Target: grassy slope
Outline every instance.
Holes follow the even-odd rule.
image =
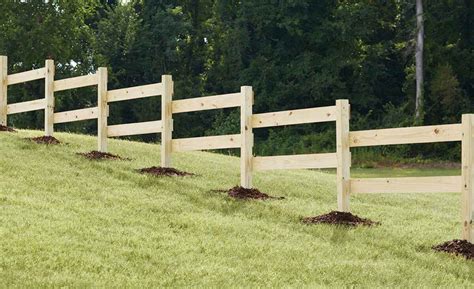
[[[288,198],[282,201],[236,201],[208,190],[231,187],[239,182],[238,158],[203,152],[174,154],[174,166],[200,175],[195,177],[179,178],[154,178],[137,174],[134,169],[159,164],[159,145],[111,140],[110,151],[134,160],[91,162],[74,154],[96,148],[95,138],[68,134],[57,135],[66,145],[48,147],[31,143],[22,138],[42,133],[22,130],[19,134],[0,133],[0,286],[27,284],[35,287],[39,285],[108,286],[176,286],[191,285],[219,287],[224,286],[323,286],[327,285],[394,286],[422,285],[433,286],[474,286],[474,262],[431,251],[430,246],[460,236],[460,194],[416,195],[412,194],[356,196],[350,199],[354,213],[383,222],[382,226],[375,228],[344,229],[327,226],[307,226],[299,223],[299,217],[325,213],[335,208],[336,202],[334,174],[314,171],[275,171],[256,174],[255,185],[264,192]],[[366,170],[359,174],[365,176],[373,173]]]

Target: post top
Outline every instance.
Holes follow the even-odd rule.
[[[164,80],[168,81],[172,81],[172,75],[164,74],[166,75],[162,75],[162,81],[166,81]]]

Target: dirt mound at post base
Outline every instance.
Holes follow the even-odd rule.
[[[55,137],[49,136],[43,136],[39,137],[31,138],[28,139],[38,144],[54,145],[61,144],[61,142],[57,139]]]
[[[77,154],[92,160],[127,160],[117,155],[113,155],[113,154],[96,151],[89,151],[91,152],[83,153],[79,153]]]
[[[225,192],[229,195],[227,196],[238,199],[260,199],[264,200],[269,199],[284,199],[284,197],[274,197],[262,192],[257,189],[253,188],[249,189],[239,186],[235,186],[229,190],[223,191],[221,192]]]
[[[443,252],[445,252],[456,255],[465,257],[467,259],[474,259],[474,244],[471,243],[465,240],[464,240],[454,239],[456,240],[448,241],[439,245],[431,247],[436,251]]]
[[[348,226],[369,226],[378,225],[381,223],[367,219],[361,218],[348,212],[332,211],[330,213],[318,216],[312,217],[307,217],[302,219],[302,222],[306,224],[328,224]]]
[[[16,130],[10,127],[2,125],[0,125],[0,131],[3,132],[16,132]]]
[[[180,171],[174,168],[166,167],[161,167],[151,166],[153,167],[139,169],[138,171],[143,174],[149,174],[155,176],[192,176],[195,174],[182,171]]]

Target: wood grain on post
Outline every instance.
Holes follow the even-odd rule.
[[[48,59],[45,63],[46,74],[45,75],[45,98],[46,102],[45,109],[45,124],[44,122],[45,134],[47,136],[53,136],[54,130],[54,109],[55,105],[54,90],[54,81],[55,69],[54,60]]]
[[[471,242],[474,240],[473,224],[472,224],[474,217],[474,114],[464,114],[462,117],[462,126],[463,130],[462,141],[462,223],[463,227],[462,234],[462,238]]]
[[[241,154],[240,158],[241,162],[241,186],[245,188],[252,188],[252,157],[253,141],[252,118],[252,110],[254,94],[251,86],[241,86],[241,95],[242,99],[241,108]]]
[[[161,106],[162,115],[161,150],[161,167],[170,167],[171,165],[172,132],[173,128],[172,111],[172,96],[174,92],[174,86],[173,81],[171,75],[162,75],[162,86],[163,90]]]
[[[349,145],[349,126],[350,108],[348,100],[336,100],[336,129],[337,161],[337,193],[338,211],[349,211],[350,183],[350,177],[351,155]]]
[[[0,56],[0,125],[8,126],[7,125],[7,81],[8,71],[7,69],[8,65],[8,60],[7,56]]]
[[[108,152],[107,139],[107,134],[108,136],[107,129],[108,108],[107,99],[107,84],[108,80],[107,69],[106,67],[100,67],[98,70],[98,89],[97,87],[98,95],[98,151],[103,152]]]

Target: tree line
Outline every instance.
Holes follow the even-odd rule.
[[[469,0],[438,0],[423,2],[424,45],[423,54],[424,74],[422,111],[416,112],[415,56],[418,32],[415,0],[265,0],[247,1],[225,0],[133,0],[125,3],[109,0],[48,0],[0,0],[0,54],[9,56],[9,73],[42,67],[46,58],[55,59],[58,79],[93,72],[100,66],[109,67],[109,89],[159,82],[162,74],[172,74],[175,82],[175,99],[186,98],[239,91],[241,85],[252,85],[255,92],[255,113],[330,105],[337,99],[350,99],[352,113],[351,130],[460,122],[461,113],[474,112],[474,45],[473,26],[474,4]],[[261,155],[332,151],[335,144],[334,124],[317,124],[281,128],[256,130],[256,152]],[[239,132],[239,112],[231,109],[176,115],[174,136],[181,137]],[[155,120],[160,108],[160,98],[150,98],[137,101],[111,104],[110,124]],[[450,144],[377,148],[376,154],[384,154],[388,150],[404,157],[441,155],[450,159],[458,158],[458,146]],[[57,93],[56,110],[60,111],[96,105],[95,93],[92,88]],[[38,82],[9,87],[9,102],[32,100],[42,94],[43,84]],[[12,125],[28,128],[42,127],[42,116],[37,112],[9,118]],[[91,133],[96,130],[94,122],[66,124],[60,129]],[[158,140],[160,135],[141,137],[148,142]]]

